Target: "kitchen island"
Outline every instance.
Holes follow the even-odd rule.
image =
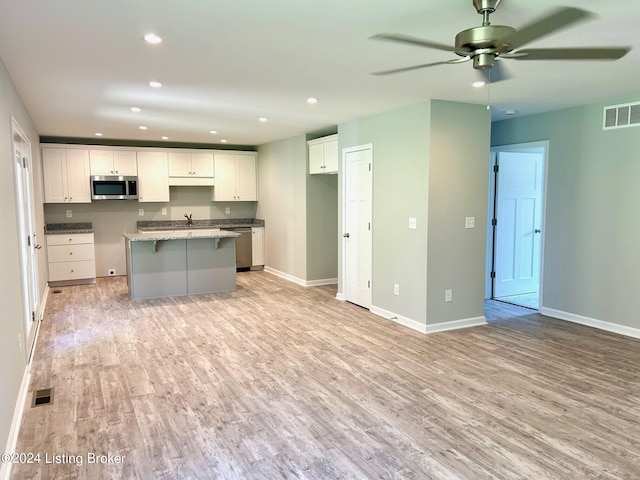
[[[235,239],[240,235],[234,232],[211,229],[206,230],[199,229],[193,230],[159,231],[124,235],[126,243],[127,281],[130,297],[134,300],[163,297],[229,291],[236,291],[236,268]]]

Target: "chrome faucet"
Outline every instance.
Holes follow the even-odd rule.
[[[187,225],[190,226],[193,224],[192,215],[192,214],[187,215],[186,213],[184,216],[187,220]]]

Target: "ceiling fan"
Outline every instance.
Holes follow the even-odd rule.
[[[496,59],[534,60],[615,60],[621,58],[629,51],[630,47],[545,48],[515,50],[530,42],[581,21],[594,17],[590,12],[572,7],[560,7],[519,29],[508,26],[490,24],[489,17],[497,8],[501,0],[473,0],[473,4],[479,14],[483,16],[482,25],[465,30],[456,35],[454,46],[439,43],[401,34],[386,33],[373,35],[370,39],[396,42],[452,52],[461,57],[449,60],[371,73],[375,75],[386,75],[439,65],[461,63],[472,60],[474,69],[479,70],[487,80],[494,83],[508,78]]]

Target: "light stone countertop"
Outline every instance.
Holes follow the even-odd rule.
[[[185,230],[163,231],[148,232],[131,234],[125,234],[122,236],[131,241],[156,241],[179,240],[191,239],[214,238],[236,238],[240,236],[240,234],[235,232],[216,229],[209,229],[207,230],[197,229],[195,230]]]

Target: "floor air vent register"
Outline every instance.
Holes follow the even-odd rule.
[[[49,405],[53,403],[53,398],[54,388],[46,388],[48,389],[36,390],[33,395],[32,408],[39,406]]]

